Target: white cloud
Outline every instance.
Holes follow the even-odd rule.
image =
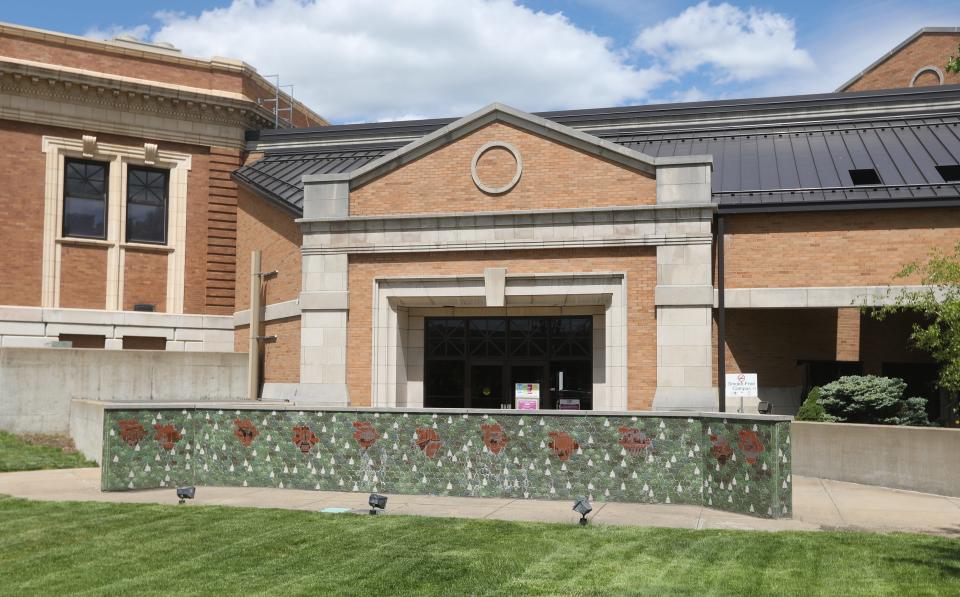
[[[227,7],[206,11],[198,15],[159,13],[162,24],[152,35],[152,40],[169,42],[191,55],[240,57],[266,74],[279,73],[284,83],[295,83],[294,95],[325,116],[336,121],[391,119],[410,114],[434,116],[461,115],[497,100],[528,111],[622,104],[641,101],[669,76],[658,69],[634,66],[628,53],[613,47],[611,40],[578,27],[560,13],[536,12],[509,0],[353,0],[347,1],[235,0]]]
[[[797,47],[794,22],[783,14],[752,8],[746,11],[726,3],[713,5],[708,2],[701,2],[678,15],[641,31],[634,42],[635,47],[655,57],[672,73],[680,74],[694,71],[704,66],[715,68],[713,79],[721,83],[752,80],[769,76],[813,70],[814,63],[807,51]]]
[[[140,40],[147,38],[151,32],[150,27],[144,24],[132,27],[113,26],[102,29],[98,28],[88,30],[83,37],[99,40],[110,40],[117,37],[131,37]]]

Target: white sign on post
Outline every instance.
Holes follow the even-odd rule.
[[[743,398],[758,398],[758,387],[757,374],[753,373],[739,373],[737,374],[725,374],[725,385],[726,389],[725,394],[728,397],[740,397],[740,407],[738,412],[744,412]]]

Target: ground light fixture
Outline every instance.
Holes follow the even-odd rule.
[[[370,494],[368,502],[371,509],[370,509],[369,513],[372,515],[376,515],[378,510],[385,510],[387,502],[387,496],[375,493]]]
[[[179,504],[184,504],[186,499],[194,499],[195,495],[196,488],[193,486],[189,486],[185,487],[178,487],[176,490],[177,496],[179,499]]]
[[[580,497],[574,502],[573,510],[581,515],[579,522],[580,525],[587,525],[588,521],[586,515],[592,511],[592,506],[586,497]]]

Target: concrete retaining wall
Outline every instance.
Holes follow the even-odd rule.
[[[70,431],[71,399],[114,401],[220,401],[243,400],[246,395],[246,354],[158,351],[125,351],[82,349],[37,348],[0,348],[0,429],[16,433],[66,433]]]
[[[69,424],[69,432],[76,448],[87,458],[101,464],[102,456],[103,428],[103,421],[104,403],[92,400],[72,400],[70,405]]]
[[[799,475],[904,489],[960,497],[960,429],[952,429],[849,424],[796,422],[792,423],[794,472]]]

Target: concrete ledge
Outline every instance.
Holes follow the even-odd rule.
[[[960,429],[953,429],[831,423],[819,423],[794,421],[791,426],[795,474],[844,481],[960,497]]]
[[[349,296],[348,291],[313,291],[300,293],[300,310],[347,310],[349,306]]]
[[[905,292],[928,290],[932,288],[921,286],[857,286],[853,287],[794,287],[772,288],[726,288],[725,293],[725,308],[834,308],[889,305],[893,303],[898,296]],[[717,306],[717,293],[714,292],[713,305]]]
[[[297,299],[267,305],[264,309],[264,314],[263,321],[271,321],[295,317],[299,317],[301,313],[300,304]],[[233,327],[249,325],[250,319],[250,315],[249,310],[243,310],[234,313],[233,318]]]
[[[692,285],[688,286],[672,285],[659,285],[655,287],[655,306],[700,306],[709,307],[712,303],[714,292],[713,286],[709,285]]]

